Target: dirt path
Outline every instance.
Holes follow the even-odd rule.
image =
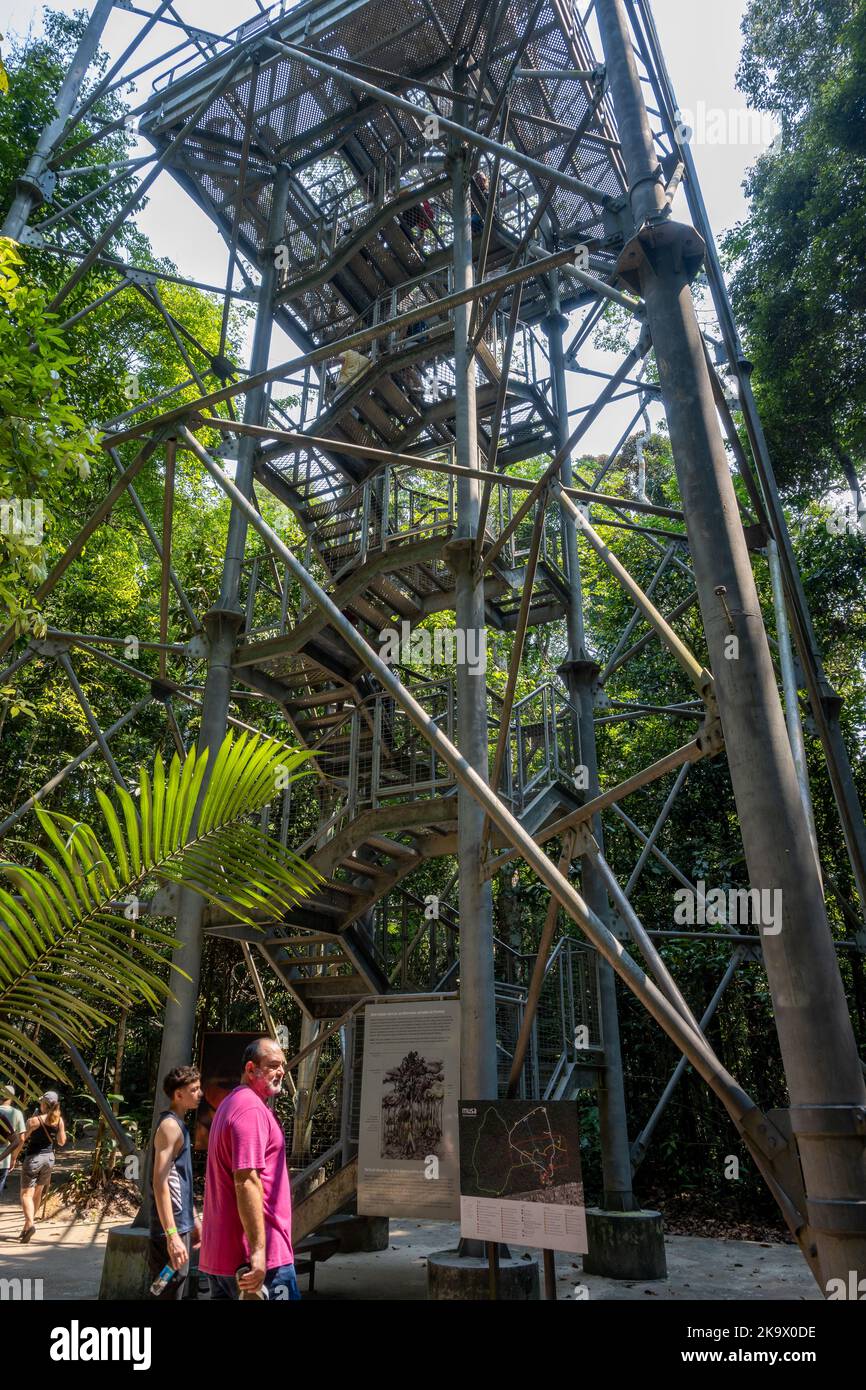
[[[27,1245],[20,1245],[18,1238],[23,1226],[17,1183],[13,1174],[11,1193],[9,1184],[0,1198],[0,1277],[42,1280],[41,1295],[45,1300],[93,1300],[97,1296],[107,1233],[113,1224],[121,1224],[129,1218],[113,1218],[90,1223],[78,1220],[70,1213],[50,1221],[38,1221],[35,1235]]]

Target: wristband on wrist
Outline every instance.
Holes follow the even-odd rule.
[[[171,1237],[177,1235],[177,1228],[175,1224],[169,1228],[166,1228],[164,1233],[166,1237]]]

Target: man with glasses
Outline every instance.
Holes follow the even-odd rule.
[[[291,1196],[283,1130],[266,1102],[281,1093],[285,1071],[285,1056],[275,1040],[265,1036],[250,1043],[243,1054],[241,1082],[218,1106],[209,1132],[200,1269],[209,1276],[212,1299],[299,1299],[291,1239]]]

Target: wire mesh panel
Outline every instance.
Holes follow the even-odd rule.
[[[525,991],[518,987],[512,987],[497,981],[495,1001],[497,1074],[499,1096],[504,1097],[507,1091],[513,1059],[524,1014]],[[521,1072],[517,1094],[521,1099],[531,1094],[531,1062],[527,1061]]]
[[[375,710],[376,726],[373,743],[373,767],[371,795],[374,805],[391,797],[433,795],[443,792],[453,785],[453,775],[436,751],[416,728],[407,714],[390,694],[383,693],[377,697]],[[452,681],[433,681],[412,685],[413,693],[422,700],[427,714],[451,740],[454,735],[454,692]]]
[[[312,1121],[311,1158],[315,1158],[325,1153],[335,1145],[341,1137],[343,1069],[339,1046],[339,1037],[335,1048],[331,1048],[326,1044],[328,1055],[324,1057],[320,1069],[320,1085],[322,1089],[318,1091]]]
[[[557,782],[573,783],[575,769],[580,760],[579,741],[576,734],[573,709],[563,693],[551,683],[546,683],[515,703],[509,734],[509,754],[506,784],[518,814],[537,792]]]
[[[562,938],[550,959],[542,988],[536,1019],[537,1081],[540,1096],[550,1096],[558,1078],[571,1062],[587,1058],[599,1059],[603,1048],[598,985],[598,954],[592,947],[571,938]]]
[[[520,1075],[518,1095],[527,1098],[551,1098],[558,1082],[574,1062],[600,1061],[603,1053],[598,986],[598,956],[592,947],[571,938],[561,938],[548,963],[529,1037],[525,1060]],[[505,1094],[525,1009],[526,985],[508,985],[498,980],[496,987],[497,1065],[500,1093]],[[534,957],[525,957],[524,962],[527,971],[531,969]]]

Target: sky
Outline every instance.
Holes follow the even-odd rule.
[[[741,43],[740,23],[748,0],[650,0],[675,92],[685,121],[692,129],[691,143],[711,224],[717,237],[746,214],[742,182],[747,170],[772,138],[772,127],[760,113],[749,113],[734,84]],[[216,285],[225,281],[226,248],[207,218],[166,174],[154,183],[147,205],[136,219],[158,255],[169,256],[184,274]],[[187,21],[224,34],[258,11],[254,0],[179,0],[177,8]],[[600,453],[613,445],[630,418],[633,402],[609,408],[582,441],[581,449]],[[31,0],[0,0],[0,26],[6,34],[40,28],[41,6],[34,6]],[[105,30],[104,47],[115,57],[143,23],[140,17],[115,9]],[[602,383],[569,375],[570,408],[589,402]],[[295,347],[279,329],[275,333],[271,359],[273,364],[294,355]],[[169,47],[164,27],[158,41],[154,34],[137,63]],[[586,362],[597,368],[609,368],[617,359],[595,352]],[[52,0],[52,8],[70,12],[82,8],[83,0]],[[680,192],[674,204],[674,214],[688,221],[684,197]],[[149,94],[150,76],[141,79],[141,98]],[[152,12],[155,0],[147,0],[141,7]],[[650,413],[656,421],[660,413],[656,407]]]

